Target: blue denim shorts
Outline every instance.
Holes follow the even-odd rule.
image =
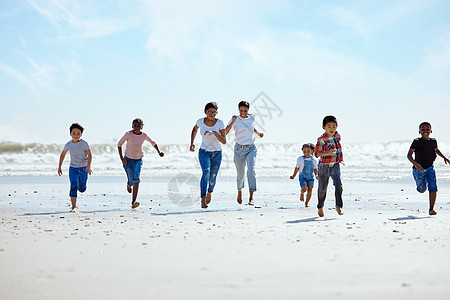
[[[429,192],[437,192],[436,174],[433,165],[422,172],[414,168],[413,169],[413,175],[416,183],[417,189],[418,192],[423,193],[427,190],[427,186]]]
[[[301,188],[302,187],[308,185],[314,186],[314,178],[312,177],[307,177],[299,176],[299,180]]]
[[[124,158],[127,160],[127,164],[123,166],[126,172],[127,178],[127,184],[132,187],[134,183],[140,183],[140,175],[143,162],[142,159],[131,159],[125,156]]]

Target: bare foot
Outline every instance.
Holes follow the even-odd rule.
[[[337,207],[336,206],[336,210],[338,214],[339,215],[343,215],[344,214],[341,210],[341,208]]]
[[[201,208],[205,208],[204,209],[208,208],[208,205],[206,203],[205,198],[202,198],[201,201]]]
[[[135,208],[139,207],[140,203],[139,202],[136,202],[132,203],[132,209],[136,209]]]
[[[205,203],[208,204],[211,202],[211,193],[207,192],[206,199]]]
[[[318,209],[318,213],[319,217],[324,217],[324,214],[323,209]]]
[[[248,205],[250,206],[254,206],[254,202],[253,199],[249,199]]]
[[[72,213],[76,213],[77,211],[77,207],[73,207],[70,211]],[[431,214],[431,213],[430,212],[430,214]]]
[[[305,207],[309,207],[308,203],[305,203]]]
[[[242,204],[242,191],[238,191],[237,200],[238,204]]]
[[[300,195],[300,201],[304,201],[304,195],[302,192]]]
[[[430,210],[429,213],[429,215],[437,215],[437,212],[434,210]]]
[[[132,187],[128,185],[127,186],[127,191],[130,193],[132,193]]]

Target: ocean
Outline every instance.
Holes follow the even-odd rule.
[[[345,181],[388,182],[401,182],[413,180],[411,173],[411,164],[406,157],[411,141],[394,141],[385,143],[343,143],[344,163],[341,169],[342,175]],[[0,176],[56,176],[59,157],[64,144],[38,144],[0,143]],[[150,145],[144,145],[144,164],[141,176],[170,178],[179,174],[192,174],[196,176],[201,174],[197,153],[190,152],[187,144],[158,145],[165,155],[162,159]],[[265,178],[286,178],[292,175],[298,156],[302,155],[301,144],[289,143],[285,144],[267,143],[258,143],[256,172],[258,177]],[[90,144],[93,156],[92,169],[95,176],[124,176],[124,171],[118,155],[116,144]],[[236,173],[233,161],[233,143],[228,143],[223,148],[223,158],[219,176],[234,177]],[[445,165],[442,158],[437,157],[435,165],[440,185],[450,183],[450,165]],[[439,144],[440,151],[450,157],[450,144]],[[68,154],[63,165],[63,172],[67,175],[70,158]]]

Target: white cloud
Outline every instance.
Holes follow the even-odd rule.
[[[33,81],[27,76],[23,74],[19,71],[7,65],[0,61],[0,70],[1,70],[7,75],[23,84],[33,90],[35,90],[35,86]]]
[[[33,59],[26,55],[22,53],[17,53],[24,57],[31,67],[26,72],[22,72],[0,61],[0,68],[5,74],[23,84],[29,88],[34,92],[46,92],[55,90],[53,86],[55,82],[55,70],[54,68],[44,64],[40,64],[36,63]]]
[[[27,0],[30,6],[35,9],[38,13],[57,28],[61,33],[63,37],[69,37],[94,38],[113,34],[122,31],[139,24],[140,20],[136,16],[130,15],[127,12],[121,11],[118,4],[113,2],[108,4],[104,7],[96,7],[93,2],[89,1],[61,0],[52,0],[48,1],[40,0]],[[118,8],[119,17],[105,17],[103,13],[111,7]]]

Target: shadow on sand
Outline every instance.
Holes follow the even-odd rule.
[[[201,210],[187,211],[178,211],[162,213],[151,213],[152,215],[159,216],[176,215],[199,214],[204,213],[223,212],[242,211],[244,210],[242,209],[219,209],[213,210],[199,209]]]
[[[317,217],[313,217],[311,218],[303,219],[290,221],[286,221],[286,223],[291,224],[303,223],[314,222],[318,222],[331,221],[337,219],[335,218],[325,218]]]
[[[431,218],[430,216],[422,217],[418,217],[410,215],[406,217],[399,217],[394,219],[390,219],[388,220],[394,221],[411,220],[422,219],[426,219]]]
[[[79,210],[75,213],[71,213],[70,211],[59,211],[51,212],[31,213],[25,213],[21,216],[32,216],[47,215],[51,215],[70,214],[74,214],[72,215],[81,214],[85,214],[102,213],[118,211],[120,211],[120,209],[112,209],[108,210],[90,210],[92,211]]]

